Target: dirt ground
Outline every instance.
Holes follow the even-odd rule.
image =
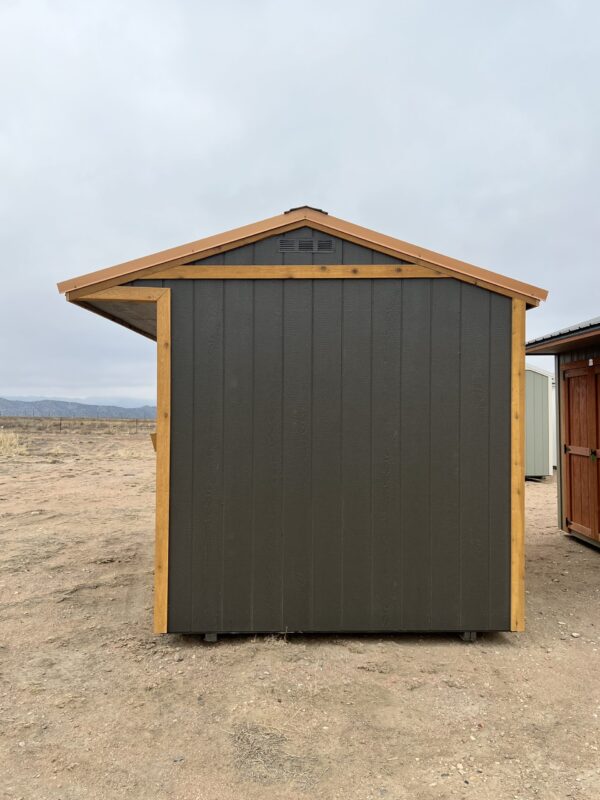
[[[600,553],[559,533],[555,523],[555,483],[527,483],[527,633],[488,635],[469,645],[451,636],[231,638],[210,646],[195,637],[155,636],[151,633],[154,461],[149,436],[134,429],[92,424],[45,428],[31,423],[20,437],[26,452],[0,457],[0,798],[47,799],[201,800],[296,798],[419,800],[446,798],[600,799]]]

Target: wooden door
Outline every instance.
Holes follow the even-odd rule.
[[[592,395],[593,437],[591,458],[592,478],[594,493],[596,498],[595,511],[595,523],[592,536],[596,541],[600,542],[600,364],[597,364],[591,368],[592,374]]]
[[[563,410],[563,494],[566,529],[600,542],[600,528],[599,505],[600,483],[598,464],[600,453],[599,428],[600,376],[600,366],[577,365],[565,368],[563,372],[562,392]]]

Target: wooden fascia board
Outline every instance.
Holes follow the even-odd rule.
[[[419,248],[399,240],[346,223],[343,229],[317,220],[311,220],[311,226],[322,232],[344,238],[357,244],[412,263],[438,270],[445,273],[447,277],[455,278],[506,296],[524,299],[529,307],[535,307],[547,297],[547,291],[466,263],[455,260],[437,253]],[[350,232],[346,227],[366,231],[370,236],[363,236]],[[326,216],[326,220],[332,219]]]
[[[292,212],[277,217],[193,242],[100,270],[58,283],[57,287],[60,293],[69,293],[74,300],[87,290],[106,288],[128,282],[133,279],[149,278],[154,271],[204,258],[249,244],[269,236],[303,227],[307,222],[306,212]]]
[[[526,350],[526,354],[553,355],[571,349],[575,349],[578,344],[587,344],[589,339],[600,338],[600,328],[595,329],[587,332],[576,332],[542,342],[527,345]]]
[[[319,215],[307,209],[307,217],[315,228],[347,239],[395,257],[432,267],[436,267],[449,270],[457,277],[461,275],[489,285],[485,287],[492,290],[502,288],[512,295],[524,298],[530,305],[535,306],[547,299],[548,291],[543,289],[494,272],[409,243],[338,218],[327,215]]]

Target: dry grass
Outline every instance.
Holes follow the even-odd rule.
[[[18,431],[32,433],[54,433],[71,434],[75,433],[128,434],[152,433],[156,427],[155,419],[100,419],[66,418],[24,417],[1,417],[0,422],[3,428]]]
[[[249,779],[260,784],[278,784],[300,789],[305,791],[311,788],[318,782],[324,771],[317,758],[311,755],[301,755],[293,754],[288,751],[289,743],[285,735],[277,731],[258,724],[244,723],[238,725],[232,734],[233,754],[233,764],[245,781]]]
[[[0,456],[5,457],[12,457],[26,454],[27,450],[20,438],[19,434],[13,432],[0,429]]]

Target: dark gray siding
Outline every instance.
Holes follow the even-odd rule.
[[[169,630],[175,632],[240,631],[362,631],[507,630],[510,626],[510,380],[511,300],[451,279],[323,280],[170,281],[173,303],[171,521],[170,540]]]
[[[276,236],[268,237],[251,244],[236,248],[192,263],[199,264],[234,265],[339,264],[363,264],[408,263],[401,260],[336,237],[328,235],[308,227],[304,227]],[[300,239],[298,238],[328,239],[333,242],[333,252],[280,252],[279,239]]]

